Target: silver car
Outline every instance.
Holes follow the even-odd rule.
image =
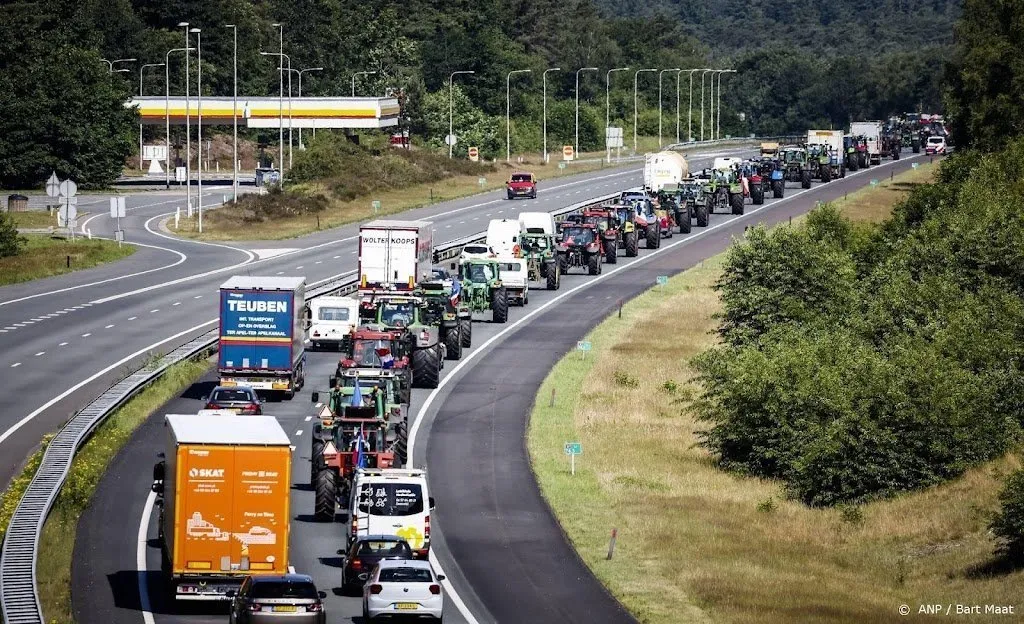
[[[446,578],[442,575],[435,575],[429,562],[421,560],[381,560],[371,573],[363,589],[363,617],[365,621],[371,621],[383,617],[395,617],[430,618],[441,622],[443,611],[443,590],[440,584]]]
[[[268,576],[250,576],[245,579],[237,593],[233,591],[228,593],[228,597],[233,599],[231,606],[230,624],[327,624],[322,599],[326,597],[326,593],[318,591],[311,577],[307,575],[297,574]]]

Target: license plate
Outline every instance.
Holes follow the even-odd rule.
[[[395,606],[396,610],[414,610],[418,609],[419,604],[415,603],[396,603]]]
[[[241,411],[243,411],[239,408],[230,408],[229,412],[230,411],[236,414],[241,414]]]
[[[275,612],[297,612],[297,606],[287,605],[281,605],[279,606],[273,606],[272,611]]]

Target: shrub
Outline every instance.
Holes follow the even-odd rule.
[[[27,241],[26,239],[18,234],[16,222],[10,214],[6,212],[0,212],[0,257],[9,257],[18,255]]]
[[[990,530],[996,535],[1000,543],[998,551],[1002,554],[1018,559],[1024,558],[1024,470],[1017,470],[1009,476],[999,496],[1001,507],[989,526]]]
[[[629,388],[635,388],[639,386],[639,380],[635,377],[632,376],[627,373],[619,371],[615,371],[614,378],[616,385]]]

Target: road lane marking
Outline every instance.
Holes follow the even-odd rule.
[[[146,500],[137,536],[137,555],[136,559],[138,588],[140,600],[140,609],[143,615],[144,624],[156,624],[151,609],[147,585],[146,551],[148,547],[148,529],[155,501],[157,496],[155,492],[150,491]]]
[[[90,336],[93,334],[89,333],[84,333],[86,334],[82,334],[81,337],[85,338]]]
[[[176,302],[172,304],[173,306],[177,306],[181,305],[181,302]]]
[[[203,295],[197,295],[192,298],[194,299],[199,299],[203,297]]]
[[[69,343],[67,342],[62,342],[57,346],[65,346]]]
[[[11,368],[14,368],[20,366],[21,364],[22,363],[18,362],[11,365]]]
[[[306,416],[304,420],[307,422],[311,421],[312,417],[313,416]]]
[[[154,309],[149,312],[151,313],[155,313],[159,312],[159,309]]]
[[[303,430],[297,430],[295,433],[296,436],[301,436],[303,432]]]
[[[128,321],[132,321],[137,319],[137,316],[133,316],[128,318]]]
[[[41,356],[45,354],[45,351],[43,351],[35,353],[35,357],[37,357]]]
[[[105,326],[105,329],[109,329],[114,327],[116,325],[112,324],[109,324]]]

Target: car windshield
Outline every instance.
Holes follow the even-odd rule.
[[[418,514],[424,512],[424,504],[421,486],[416,483],[388,483],[368,483],[361,486],[358,507],[360,512],[378,516],[406,516]]]
[[[563,240],[568,244],[586,245],[594,241],[594,230],[590,228],[576,227],[568,227],[563,230]]]
[[[253,583],[251,597],[255,599],[298,599],[305,600],[310,599],[314,600],[318,599],[318,593],[314,584],[309,582],[271,581]]]
[[[528,174],[514,174],[510,177],[512,182],[530,182],[532,177]]]
[[[348,321],[350,318],[350,308],[334,307],[323,307],[318,309],[318,320],[325,321]]]
[[[493,269],[490,264],[476,263],[467,265],[465,278],[469,281],[475,283],[486,283],[495,278]]]
[[[939,137],[932,137],[928,139],[928,142],[934,144],[939,144],[943,142],[943,138]]]
[[[406,326],[412,322],[414,315],[414,304],[410,302],[394,303],[385,302],[381,306],[380,320],[384,325],[391,326]]]
[[[433,577],[431,571],[425,568],[399,567],[381,569],[379,577],[379,581],[384,582],[418,582],[429,583],[433,582]]]
[[[379,349],[390,349],[391,345],[389,340],[358,339],[353,342],[352,359],[362,366],[367,366],[376,367],[380,365],[380,359],[376,352]]]
[[[211,398],[212,402],[245,402],[253,400],[249,390],[233,389],[228,389],[226,390],[216,390]]]
[[[528,249],[545,250],[548,248],[547,239],[545,236],[534,236],[524,238],[524,246]]]
[[[506,263],[502,263],[499,265],[501,271],[506,271],[514,273],[518,272],[522,270],[522,264],[517,262],[510,262]]]
[[[585,221],[586,223],[593,224],[597,226],[599,230],[604,230],[608,228],[608,222],[607,217],[603,216],[596,215],[586,216]]]
[[[412,556],[410,547],[405,541],[397,540],[368,540],[359,542],[356,556],[387,556],[391,555],[395,556],[408,557]]]
[[[787,151],[785,154],[785,162],[796,162],[801,161],[802,153],[797,151]]]

